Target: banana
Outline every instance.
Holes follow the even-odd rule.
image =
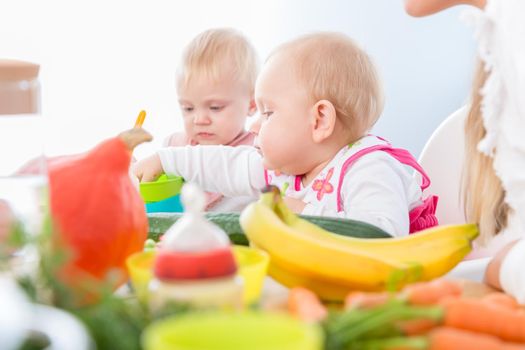
[[[478,231],[476,225],[461,225],[436,227],[416,234],[400,238],[374,239],[362,239],[333,234],[298,217],[286,207],[278,192],[273,190],[263,194],[259,201],[251,204],[243,211],[240,217],[241,226],[251,242],[271,255],[269,274],[284,285],[291,286],[303,285],[315,291],[324,299],[339,300],[350,290],[383,290],[389,288],[399,288],[405,284],[421,280],[429,280],[440,276],[452,269],[471,250],[470,243],[477,235]]]

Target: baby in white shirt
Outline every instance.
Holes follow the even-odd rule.
[[[435,210],[436,198],[421,199],[422,189],[429,185],[429,179],[408,151],[393,148],[386,140],[367,134],[382,113],[383,99],[381,85],[375,68],[367,54],[345,35],[333,33],[318,33],[301,37],[284,44],[272,53],[265,63],[256,83],[255,96],[260,116],[251,129],[257,135],[254,147],[202,146],[165,148],[134,165],[134,173],[142,181],[152,181],[163,173],[181,176],[187,181],[197,183],[206,191],[218,192],[226,196],[257,196],[265,185],[272,184],[279,186],[289,207],[297,213],[342,217],[368,222],[395,236],[400,236],[437,224]],[[413,167],[424,175],[421,187],[403,164]]]

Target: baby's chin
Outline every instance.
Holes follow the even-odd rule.
[[[223,144],[220,140],[213,138],[215,139],[205,139],[197,137],[195,139],[199,145],[219,145]]]
[[[263,165],[266,170],[272,171],[277,174],[279,174],[283,173],[281,169],[278,167],[270,163],[265,159],[264,160],[264,155],[263,158]]]
[[[221,143],[210,141],[206,141],[208,140],[204,141],[198,140],[198,144],[201,145],[220,145]]]
[[[193,135],[192,139],[196,141],[198,144],[203,145],[217,145],[224,144],[222,137],[219,135],[211,133],[206,133],[202,132]]]

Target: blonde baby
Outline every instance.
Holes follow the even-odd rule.
[[[336,33],[316,33],[293,40],[277,48],[266,61],[256,83],[255,97],[260,116],[251,129],[256,136],[255,147],[200,146],[163,149],[138,163],[134,174],[143,181],[149,181],[164,173],[180,175],[188,181],[196,182],[206,190],[219,192],[226,196],[257,196],[265,185],[271,184],[283,189],[286,203],[297,213],[349,218],[367,222],[381,228],[392,235],[400,236],[437,224],[435,216],[435,197],[422,200],[422,189],[429,185],[429,180],[412,156],[407,151],[394,148],[385,140],[368,133],[383,111],[383,97],[380,82],[375,68],[367,54],[345,35]],[[423,183],[419,185],[404,165],[412,167],[423,174]]]

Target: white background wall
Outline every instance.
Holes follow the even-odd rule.
[[[435,127],[449,114],[465,102],[467,98],[474,59],[474,44],[470,30],[457,18],[462,8],[453,9],[429,18],[414,19],[404,14],[402,0],[221,0],[197,0],[187,1],[165,0],[138,1],[132,0],[0,0],[0,57],[28,60],[41,63],[42,111],[49,127],[44,133],[47,153],[52,155],[79,152],[91,147],[100,140],[132,126],[140,109],[146,109],[148,113],[144,126],[156,136],[155,143],[139,147],[136,154],[139,158],[153,151],[168,133],[182,128],[175,92],[174,75],[178,58],[184,45],[197,33],[210,27],[229,26],[240,29],[251,39],[263,58],[272,48],[281,42],[301,34],[318,30],[341,31],[353,36],[370,54],[377,64],[384,80],[387,99],[385,111],[374,131],[417,155]]]

